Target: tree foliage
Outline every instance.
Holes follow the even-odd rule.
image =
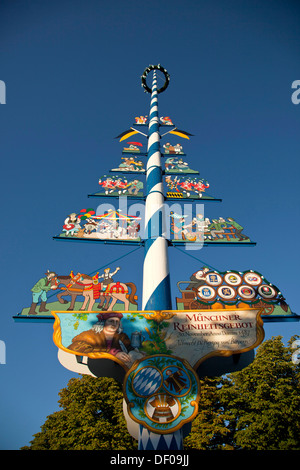
[[[184,449],[215,450],[300,450],[300,364],[296,364],[292,359],[292,355],[295,351],[291,346],[296,337],[292,338],[287,348],[283,345],[281,335],[263,342],[258,349],[254,361],[248,366],[240,371],[220,377],[213,377],[200,380],[200,389],[199,412],[192,424],[192,431],[184,440]],[[32,450],[137,450],[137,442],[128,433],[123,412],[123,398],[121,385],[113,379],[84,376],[70,380],[67,387],[61,390],[59,404],[62,409],[48,416],[39,433],[35,434],[30,446],[21,449]]]
[[[201,381],[201,395],[199,405],[199,413],[192,425],[192,431],[185,441],[185,448],[202,449],[233,449],[256,450],[300,450],[300,365],[292,362],[292,354],[295,350],[291,346],[295,338],[291,339],[288,347],[283,346],[282,337],[278,336],[261,344],[254,360],[248,367],[224,377]]]
[[[59,403],[62,409],[48,416],[39,433],[35,434],[31,446],[23,447],[22,450],[128,450],[137,448],[137,441],[132,438],[128,432],[123,414],[123,397],[121,385],[113,379],[105,378],[97,378],[85,375],[80,378],[74,378],[70,380],[67,387],[61,390],[59,394],[60,398]]]

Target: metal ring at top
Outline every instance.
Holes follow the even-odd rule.
[[[165,91],[169,84],[170,78],[170,76],[165,68],[159,64],[157,65],[149,65],[144,71],[143,75],[141,76],[142,82],[142,87],[144,88],[145,92],[147,92],[151,94],[152,92],[151,88],[149,88],[146,82],[147,76],[151,71],[158,70],[162,72],[165,77],[165,81],[164,86],[157,90],[157,93],[161,93],[161,92]]]

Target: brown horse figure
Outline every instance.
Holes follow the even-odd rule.
[[[90,311],[91,311],[95,302],[94,293],[94,286],[98,285],[97,276],[91,276],[78,273],[75,277],[72,273],[67,276],[57,276],[57,282],[62,292],[57,293],[57,298],[60,303],[65,304],[69,302],[62,297],[71,296],[71,304],[67,310],[70,311],[74,310],[75,301],[78,295],[82,295],[84,297],[84,301],[80,309],[81,310],[85,310],[88,305]],[[132,283],[117,283],[113,282],[107,286],[105,292],[97,290],[97,298],[100,298],[100,302],[97,308],[104,310],[112,309],[115,304],[118,300],[124,303],[124,309],[128,312],[130,303],[137,305],[136,286]],[[111,304],[109,303],[112,298]]]

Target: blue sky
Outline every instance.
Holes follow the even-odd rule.
[[[0,319],[0,339],[6,343],[6,364],[0,364],[0,449],[17,449],[29,443],[48,415],[58,410],[58,393],[75,374],[63,368],[57,360],[57,348],[52,342],[52,323],[15,323],[11,318],[31,303],[31,288],[47,269],[66,275],[72,270],[88,273],[104,266],[121,266],[122,280],[135,282],[141,300],[143,248],[116,263],[117,258],[129,252],[129,248],[55,242],[51,237],[59,232],[64,219],[71,212],[97,205],[87,194],[98,191],[98,178],[119,163],[122,146],[114,137],[132,125],[135,116],[149,114],[149,96],[141,90],[140,77],[147,65],[161,63],[171,75],[170,87],[158,97],[160,114],[171,116],[178,127],[195,135],[191,140],[183,142],[190,166],[199,170],[201,176],[209,181],[211,194],[222,199],[223,203],[207,205],[205,210],[212,215],[237,218],[257,247],[209,247],[192,254],[219,270],[257,270],[280,289],[294,312],[298,312],[299,157],[300,145],[299,137],[300,107],[291,102],[292,82],[300,78],[299,61],[300,44],[299,3],[295,1],[206,0],[161,2],[72,0],[49,1],[27,0],[10,2],[3,0],[0,7],[0,79],[6,83],[6,104],[0,107],[1,133],[1,200],[3,219],[1,234],[1,259],[2,311]],[[173,300],[179,294],[175,282],[188,279],[202,264],[175,249],[169,250]],[[265,325],[266,338],[281,334],[286,342],[293,334],[299,334],[299,323]]]

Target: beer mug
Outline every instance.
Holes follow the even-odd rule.
[[[145,339],[145,338],[140,331],[136,331],[131,334],[131,346],[134,348],[140,348],[142,344],[142,343]]]

